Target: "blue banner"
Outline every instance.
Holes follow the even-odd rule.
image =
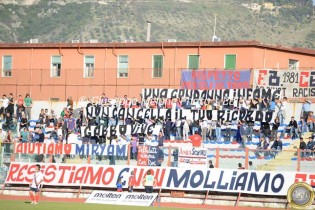
[[[224,89],[241,89],[245,88],[245,89],[250,87],[250,70],[242,70],[238,71],[232,70],[214,70],[208,69],[210,70],[183,70],[181,76],[181,89],[203,90]]]

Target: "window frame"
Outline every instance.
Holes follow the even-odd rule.
[[[236,63],[237,59],[237,54],[225,54],[224,57],[224,69],[227,70],[236,70],[237,62]],[[234,68],[227,68],[226,61],[227,63],[227,56],[234,56],[235,57],[234,64]]]
[[[84,61],[83,66],[84,64],[83,73],[83,77],[86,78],[94,78],[95,76],[95,56],[93,55],[84,55]],[[89,63],[86,63],[87,57],[93,57],[93,68],[88,67],[85,65]],[[92,76],[88,76],[90,75],[90,72],[88,71],[92,70],[93,74],[92,72]],[[89,64],[91,64],[90,62]],[[86,72],[87,70],[87,74]]]
[[[160,54],[155,54],[157,55],[152,55],[152,78],[162,78],[163,76],[163,72],[164,60],[164,56]],[[154,67],[155,61],[155,56],[161,56],[161,66],[160,68],[156,68]],[[156,74],[154,74],[156,70],[160,72],[160,76],[153,76]]]
[[[289,59],[288,62],[288,69],[291,70],[299,70],[299,60],[293,59]],[[290,61],[294,61],[295,62],[294,65],[290,65]]]
[[[62,61],[62,56],[60,55],[52,55],[51,57],[51,61],[50,76],[52,78],[59,78],[61,77]],[[53,57],[60,57],[60,61],[59,65],[60,63],[60,68],[58,69],[53,69],[55,63],[53,63]],[[53,71],[55,71],[59,72],[59,75],[57,76],[53,76]]]
[[[200,55],[198,54],[188,54],[187,59],[188,59],[187,62],[187,69],[192,70],[198,70],[200,67]],[[190,58],[189,60],[190,56],[197,56],[198,58],[198,67],[196,68],[190,68]]]
[[[2,55],[2,67],[1,76],[4,77],[12,77],[12,73],[13,61],[13,56],[11,55]],[[10,61],[11,65],[10,64],[10,69],[6,70],[5,68],[4,70],[5,66],[5,62],[4,64],[5,60],[5,57],[10,57]],[[6,75],[6,72],[10,73],[8,74],[10,75]]]
[[[118,55],[117,64],[117,78],[128,78],[129,76],[129,55],[123,54],[122,55]],[[120,67],[121,61],[120,63],[120,58],[124,56],[127,57],[127,68],[122,68]],[[127,69],[127,73],[120,73],[119,70],[122,69]],[[125,76],[121,76],[120,74],[126,74]]]

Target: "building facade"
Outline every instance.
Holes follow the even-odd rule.
[[[254,41],[247,42],[203,42],[129,43],[30,43],[17,44],[0,43],[0,52],[1,73],[0,82],[0,94],[7,94],[12,93],[16,96],[30,93],[32,98],[39,101],[58,100],[63,101],[70,96],[76,101],[83,97],[90,98],[94,96],[100,96],[103,92],[109,97],[121,97],[125,96],[138,98],[142,88],[180,88],[181,70],[186,69],[224,69],[228,71],[246,69],[283,69],[308,70],[315,69],[315,50],[293,48],[264,44]]]

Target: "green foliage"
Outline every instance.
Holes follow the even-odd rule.
[[[73,39],[80,39],[84,41],[97,38],[100,42],[123,41],[119,39],[132,37],[136,41],[145,41],[146,33],[146,20],[152,21],[151,36],[151,41],[164,41],[171,38],[180,41],[210,41],[213,35],[214,17],[217,13],[217,22],[216,35],[221,37],[223,41],[242,40],[255,40],[267,43],[280,43],[284,45],[290,45],[294,44],[304,47],[315,45],[312,33],[315,26],[315,21],[313,14],[312,0],[191,0],[191,3],[184,3],[177,0],[153,0],[143,1],[137,0],[127,1],[123,0],[111,1],[107,4],[99,4],[94,2],[78,4],[70,3],[63,5],[52,3],[48,0],[42,0],[38,5],[25,6],[9,4],[0,4],[0,42],[23,42],[33,38],[39,38],[41,42],[69,42]],[[262,4],[266,2],[270,2],[279,7],[269,10],[262,6],[260,11],[254,12],[241,5],[245,3],[257,3]],[[296,36],[300,37],[301,42],[296,43]],[[297,36],[294,32],[299,32]]]

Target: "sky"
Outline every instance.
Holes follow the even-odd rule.
[[[313,0],[313,5],[315,5],[315,0]]]

